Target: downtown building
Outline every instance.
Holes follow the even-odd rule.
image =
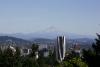
[[[57,38],[55,50],[56,52],[56,58],[58,62],[62,62],[64,60],[65,56],[66,47],[65,44],[66,46],[66,41],[65,36],[58,36]]]

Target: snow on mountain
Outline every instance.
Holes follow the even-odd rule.
[[[11,36],[15,37],[29,40],[29,39],[38,38],[47,38],[52,39],[57,37],[58,36],[63,35],[67,38],[71,39],[82,38],[92,38],[92,39],[96,37],[89,35],[81,35],[72,33],[64,32],[61,30],[59,30],[54,27],[50,27],[44,30],[32,33],[23,34],[23,33],[7,34],[1,34],[0,36],[7,35],[7,36]]]

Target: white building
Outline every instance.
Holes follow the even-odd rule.
[[[66,45],[65,41],[66,43],[65,38],[64,36],[58,36],[57,39],[57,43],[55,49],[56,47],[56,57],[57,61],[62,62],[60,61],[64,60],[65,56],[65,49],[66,51],[65,43]]]

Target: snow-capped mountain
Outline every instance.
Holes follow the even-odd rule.
[[[8,34],[1,34],[0,36],[6,36],[4,35],[9,36],[13,36],[14,37],[30,40],[28,39],[39,38],[47,38],[52,39],[57,37],[58,36],[63,35],[67,38],[70,39],[83,38],[92,38],[92,39],[96,37],[89,35],[81,35],[72,33],[64,32],[61,30],[59,30],[54,27],[50,27],[44,30],[32,33],[28,33],[26,34],[22,33]]]

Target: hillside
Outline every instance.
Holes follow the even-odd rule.
[[[31,42],[26,40],[14,37],[6,36],[0,36],[0,45],[5,45],[6,43],[6,45],[10,43],[11,44],[13,44],[19,46],[27,45],[31,45]]]

